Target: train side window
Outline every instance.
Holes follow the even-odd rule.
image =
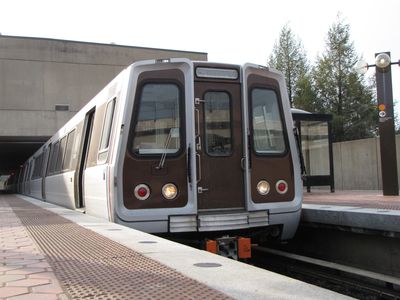
[[[132,150],[136,155],[160,155],[164,153],[169,154],[177,154],[181,148],[180,127],[181,127],[180,110],[180,90],[176,84],[166,83],[149,83],[144,85],[140,95],[137,122],[134,131],[134,136]]]
[[[33,172],[32,179],[37,179],[41,177],[41,173],[43,158],[43,154],[42,152],[39,156],[34,159],[34,167]]]
[[[61,139],[58,153],[57,157],[57,161],[56,165],[55,172],[60,172],[61,170],[64,157],[65,153],[66,144],[67,140],[67,136],[66,136]]]
[[[225,92],[207,92],[204,97],[205,101],[204,111],[205,125],[205,141],[207,154],[211,156],[230,156],[232,153],[232,141],[231,118],[231,100],[229,94]]]
[[[32,179],[36,179],[38,177],[36,176],[39,163],[39,156],[35,157],[33,160],[34,166],[33,170]]]
[[[69,170],[70,168],[72,152],[73,147],[75,139],[75,129],[68,134],[67,138],[65,154],[64,160],[62,166],[62,170]]]
[[[26,181],[30,181],[32,178],[32,170],[33,160],[31,160],[28,164],[28,168],[27,177]]]
[[[42,178],[46,176],[46,172],[48,167],[49,161],[49,154],[51,149],[51,145],[45,147],[43,152],[42,155],[42,166],[40,172],[40,177],[42,177]]]
[[[115,98],[109,102],[108,103],[106,109],[104,121],[103,125],[103,129],[100,142],[99,152],[98,156],[98,160],[100,163],[105,161],[107,158],[111,133],[112,124],[114,113],[115,108],[116,98]]]
[[[48,173],[49,175],[53,175],[55,172],[57,160],[59,147],[59,141],[58,141],[52,146],[51,150]]]
[[[254,144],[254,149],[257,154],[265,155],[274,154],[282,154],[286,151],[285,142],[283,124],[279,107],[278,97],[274,90],[263,88],[254,88],[251,93],[252,115],[253,138]]]

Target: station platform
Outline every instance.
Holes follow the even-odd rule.
[[[350,299],[345,296],[305,283],[249,265],[186,246],[100,219],[34,199],[18,195],[0,195],[0,299],[143,299],[332,299]]]
[[[390,235],[400,235],[400,196],[383,196],[382,191],[336,191],[332,193],[328,190],[315,190],[309,193],[304,192],[304,197],[302,213],[302,222],[348,227],[360,229],[382,231]]]

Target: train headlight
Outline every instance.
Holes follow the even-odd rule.
[[[276,189],[279,194],[285,194],[288,190],[288,185],[286,181],[284,180],[279,180],[276,184]]]
[[[270,189],[270,185],[267,181],[263,180],[262,180],[258,182],[257,186],[257,190],[260,195],[267,195],[269,193]]]
[[[148,186],[144,184],[140,184],[136,186],[134,190],[135,197],[139,200],[143,200],[141,201],[148,199],[150,195],[150,190]]]
[[[162,193],[164,197],[168,200],[172,200],[176,197],[178,193],[178,189],[177,188],[174,184],[170,183],[166,184],[162,187]]]

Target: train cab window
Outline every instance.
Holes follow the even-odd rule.
[[[70,169],[71,159],[72,151],[74,143],[75,137],[75,129],[68,134],[66,146],[65,155],[64,160],[62,166],[62,170],[66,170]]]
[[[205,125],[205,142],[206,146],[205,148],[208,155],[213,156],[230,156],[232,152],[232,143],[231,120],[231,111],[230,113],[231,102],[229,94],[225,92],[207,92],[204,97],[205,101],[204,111]]]
[[[100,142],[100,146],[99,150],[98,159],[101,163],[105,161],[107,157],[110,139],[113,118],[115,106],[116,98],[115,98],[107,104],[104,121],[102,134]]]
[[[134,132],[134,136],[132,150],[136,155],[146,155],[175,154],[180,151],[181,146],[180,129],[181,125],[180,112],[180,92],[177,85],[168,83],[150,83],[144,85],[140,96],[139,103],[137,121]]]
[[[265,155],[274,154],[281,154],[285,152],[285,143],[282,119],[279,107],[278,98],[276,92],[270,89],[260,88],[253,89],[251,94],[252,112],[252,121],[253,133],[254,149],[257,154]]]

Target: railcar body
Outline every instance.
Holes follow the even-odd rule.
[[[86,105],[24,164],[18,184],[20,193],[73,209],[82,208],[89,214],[152,233],[206,232],[251,229],[261,230],[276,227],[281,239],[290,239],[294,234],[299,223],[302,199],[302,186],[297,148],[293,134],[293,124],[284,79],[281,73],[268,68],[250,64],[242,66],[190,61],[186,59],[168,59],[136,62],[123,71]]]

